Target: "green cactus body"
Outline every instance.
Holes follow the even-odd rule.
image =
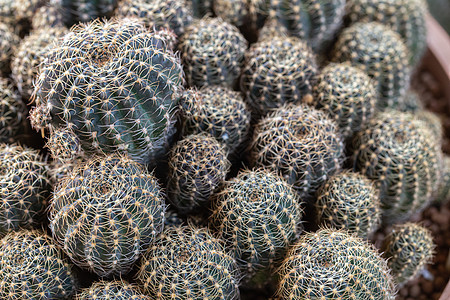
[[[103,277],[127,273],[140,255],[163,229],[165,205],[163,196],[158,183],[153,175],[147,172],[143,166],[136,163],[129,158],[112,155],[104,157],[94,157],[87,162],[79,165],[55,188],[53,199],[50,206],[50,228],[57,243],[68,255],[74,263]]]
[[[440,117],[436,114],[430,111],[423,109],[416,112],[415,113],[415,117],[422,121],[424,121],[437,139],[442,142],[444,135],[444,130]]]
[[[77,283],[73,273],[71,265],[61,250],[54,245],[50,237],[45,234],[38,231],[30,231],[24,230],[17,232],[11,232],[0,240],[0,298],[6,300],[33,300],[56,299],[70,299],[75,292],[77,287]]]
[[[407,223],[395,226],[386,238],[384,242],[384,257],[388,260],[388,264],[397,283],[403,285],[409,281],[417,277],[426,265],[430,263],[432,259],[435,246],[433,242],[433,239],[430,231],[421,225],[413,223]]]
[[[303,101],[306,102],[310,100],[318,71],[318,67],[316,63],[315,57],[310,48],[303,42],[296,38],[290,38],[279,35],[280,36],[271,36],[251,46],[245,57],[245,66],[243,70],[240,83],[241,89],[244,93],[248,102],[255,113],[259,115],[264,115],[275,108],[281,107],[285,104],[290,103],[298,104]]]
[[[293,184],[300,194],[303,201],[311,198],[319,187],[332,175],[340,169],[343,155],[343,143],[336,124],[323,112],[303,104],[296,106],[285,106],[275,111],[259,122],[255,129],[251,158],[254,165],[261,166],[266,166],[280,174],[289,184]]]
[[[168,145],[170,136],[173,132],[174,112],[182,90],[183,78],[183,71],[179,60],[166,45],[166,41],[159,34],[146,31],[141,23],[128,19],[124,19],[116,22],[98,21],[72,28],[69,34],[47,54],[36,85],[37,107],[32,114],[32,123],[37,130],[49,127],[51,135],[59,127],[72,131],[78,139],[83,150],[88,154],[98,153],[125,152],[138,162],[147,163],[164,152]]]
[[[185,214],[199,208],[208,203],[209,198],[224,180],[230,167],[230,163],[227,158],[227,153],[222,145],[215,139],[207,135],[190,135],[177,143],[172,150],[169,156],[169,169],[168,196],[171,201],[180,213]]]
[[[27,110],[25,105],[20,98],[20,97],[13,87],[6,79],[0,78],[0,142],[5,143],[15,143],[21,134],[25,133],[27,126]]]
[[[212,12],[213,0],[189,0],[191,3],[194,17],[199,18],[212,14]]]
[[[361,239],[342,231],[326,229],[321,229],[314,233],[307,233],[301,237],[297,244],[292,247],[279,270],[280,279],[277,294],[277,299],[303,299],[307,300],[320,299],[395,300],[395,285],[386,261],[382,258],[374,247]]]
[[[65,21],[68,26],[73,25],[79,22],[88,22],[98,18],[105,17],[110,17],[114,10],[117,5],[118,0],[57,0],[63,12]]]
[[[167,227],[143,257],[141,266],[136,279],[150,295],[162,300],[205,299],[225,299],[230,300],[239,299],[239,288],[238,269],[235,259],[227,253],[220,240],[214,238],[207,229],[196,229],[190,225],[177,227]]]
[[[0,22],[0,73],[2,72],[6,74],[10,71],[10,62],[14,52],[20,41],[19,37],[14,33],[13,33],[11,28],[6,24]]]
[[[440,144],[440,139],[433,134],[426,123],[416,118],[412,114],[393,111],[387,111],[379,114],[367,124],[363,130],[356,134],[353,141],[354,152],[353,157],[355,169],[375,181],[377,186],[380,190],[380,198],[382,202],[382,218],[384,223],[388,224],[406,220],[413,214],[420,211],[429,204],[436,191],[440,177],[439,163],[441,159]]]
[[[375,111],[377,99],[377,94],[370,78],[363,72],[347,63],[341,64],[331,64],[324,68],[318,78],[318,82],[314,87],[313,92],[312,103],[316,108],[321,109],[329,114],[332,119],[337,123],[344,138],[348,138],[355,132],[359,131],[365,123],[369,122]]]
[[[41,7],[37,10],[32,20],[32,30],[38,30],[42,28],[53,28],[57,27],[60,28],[65,27],[64,16],[60,7],[56,5],[52,5],[48,4]]]
[[[35,150],[16,145],[0,144],[0,235],[8,231],[34,227],[42,222],[45,217],[45,212],[50,194],[50,186],[48,176],[48,167],[44,161],[44,158]]]
[[[75,167],[81,163],[82,158],[77,158],[68,162],[64,162],[60,160],[54,160],[49,163],[49,175],[52,186],[56,186],[66,177],[70,175]]]
[[[419,95],[415,92],[412,90],[408,90],[405,96],[396,103],[395,104],[392,108],[399,111],[415,113],[424,109],[424,107],[421,100]]]
[[[360,68],[373,79],[379,96],[378,105],[379,109],[391,108],[395,107],[397,101],[405,96],[410,84],[411,70],[408,60],[408,50],[402,41],[401,36],[386,26],[375,22],[368,23],[356,23],[349,27],[343,30],[335,45],[332,60],[336,62],[343,62],[348,61],[354,66]]]
[[[434,198],[434,201],[439,204],[447,203],[450,199],[450,157],[446,155],[445,157],[444,155],[443,161],[441,179],[438,189]]]
[[[139,291],[138,287],[127,282],[123,281],[113,281],[109,282],[105,281],[98,281],[100,282],[95,282],[92,286],[81,291],[81,293],[76,296],[74,300],[108,300],[112,299],[117,300],[150,300],[151,298],[143,294]]]
[[[195,22],[187,28],[185,34],[181,37],[179,47],[185,68],[186,77],[188,82],[191,86],[195,85],[201,87],[207,85],[223,85],[232,86],[235,82],[240,74],[245,52],[247,48],[247,43],[245,39],[236,27],[218,18],[210,18],[206,17]]]
[[[316,204],[319,223],[323,226],[341,229],[365,239],[369,239],[372,234],[380,226],[381,220],[381,215],[379,194],[373,182],[362,175],[348,171],[345,171],[330,178],[318,192],[318,199]]]
[[[301,220],[303,212],[300,206],[300,200],[295,190],[280,177],[274,173],[261,169],[243,171],[234,178],[226,182],[225,186],[214,198],[214,205],[211,223],[216,230],[217,236],[227,242],[227,246],[237,259],[239,265],[249,280],[262,270],[272,268],[278,260],[282,259],[290,245],[295,242],[302,231]]]
[[[225,145],[230,153],[234,152],[243,142],[247,137],[250,127],[250,113],[240,93],[224,87],[218,86],[207,86],[197,92],[192,90],[186,92],[185,96],[181,99],[181,110],[183,117],[183,135],[192,134],[205,133],[209,134]]]
[[[400,34],[409,50],[409,61],[412,66],[417,65],[426,50],[426,38],[427,32],[425,18],[428,8],[426,0],[349,0],[347,4],[347,17],[351,23],[360,22],[379,22],[392,28],[391,29]]]

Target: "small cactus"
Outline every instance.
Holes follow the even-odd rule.
[[[8,25],[4,23],[0,23],[0,73],[4,73],[7,74],[10,70],[10,62],[13,54],[20,41],[19,37],[16,35]]]
[[[61,181],[55,189],[53,199],[50,206],[50,228],[57,243],[68,255],[74,263],[103,277],[127,273],[140,255],[163,229],[165,205],[161,190],[154,176],[146,171],[144,167],[125,157],[112,155],[91,158],[88,162],[77,165],[72,172]]]
[[[435,246],[430,231],[421,225],[413,223],[408,223],[395,226],[385,239],[383,249],[385,258],[388,259],[388,264],[397,283],[403,285],[409,281],[417,277],[426,265],[431,262]]]
[[[140,292],[138,287],[129,283],[125,281],[116,281],[107,282],[109,281],[102,281],[96,282],[90,287],[82,290],[79,294],[76,295],[75,300],[137,300],[150,300],[151,298],[145,295]]]
[[[410,112],[415,113],[424,109],[424,106],[422,102],[418,93],[410,89],[410,90],[407,91],[405,96],[396,103],[395,104],[392,108],[399,111],[406,112]]]
[[[442,171],[440,184],[439,185],[436,194],[433,201],[439,204],[443,204],[449,201],[450,199],[450,157],[446,154],[443,159]]]
[[[77,287],[77,282],[74,276],[73,269],[69,261],[46,234],[36,231],[23,230],[18,232],[11,232],[0,240],[0,298],[7,300],[33,300],[56,299],[70,299],[75,292]]]
[[[213,0],[189,0],[191,3],[194,17],[199,18],[212,14]]]
[[[65,22],[69,27],[79,22],[88,22],[98,18],[107,17],[111,16],[116,6],[117,6],[118,0],[57,0],[56,5],[59,5],[64,17]]]
[[[382,258],[374,247],[361,239],[342,231],[326,229],[320,229],[318,232],[303,234],[297,244],[292,247],[279,270],[280,279],[277,294],[277,299],[303,299],[307,300],[320,299],[347,299],[370,300],[395,300],[395,285],[386,261]]]
[[[59,6],[55,5],[48,4],[41,7],[37,10],[32,20],[32,30],[39,30],[43,28],[62,28],[65,26],[64,17],[62,10]]]
[[[28,113],[25,105],[20,98],[19,94],[14,89],[12,85],[6,79],[0,78],[0,142],[5,143],[13,143],[17,141],[21,134],[25,133],[28,126],[26,118]]]

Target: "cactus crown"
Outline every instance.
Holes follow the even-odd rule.
[[[108,300],[112,299],[117,300],[150,300],[150,297],[142,294],[139,290],[137,286],[130,284],[125,281],[116,281],[103,281],[95,282],[91,287],[84,289],[81,293],[76,296],[75,300]]]

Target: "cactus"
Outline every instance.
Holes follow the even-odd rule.
[[[232,86],[240,74],[245,52],[247,48],[247,43],[245,39],[236,27],[217,18],[210,18],[206,17],[195,22],[187,28],[185,34],[181,37],[179,47],[185,68],[186,77],[189,85],[203,86],[208,85],[225,85]]]
[[[289,184],[293,184],[304,200],[309,200],[320,186],[332,175],[340,169],[343,152],[343,143],[336,124],[323,112],[303,104],[296,106],[286,106],[276,110],[258,123],[255,129],[251,157],[253,164],[259,166],[266,166],[283,176]]]
[[[207,203],[209,198],[224,180],[230,167],[230,163],[227,158],[227,154],[223,146],[213,138],[206,135],[191,135],[178,142],[172,150],[169,156],[169,180],[167,189],[169,198],[179,212],[184,214],[189,213]]]
[[[193,13],[186,1],[188,0],[123,0],[118,4],[117,16],[121,18],[124,17],[131,17],[138,18],[144,22],[149,27],[153,27],[157,29],[165,28],[169,28],[173,30],[177,36],[181,36],[185,31],[186,27],[193,22]]]
[[[385,258],[388,259],[388,264],[397,283],[403,285],[409,281],[417,277],[426,265],[432,261],[433,254],[435,246],[433,242],[433,239],[430,231],[421,225],[413,223],[407,223],[395,226],[385,239],[383,249]]]
[[[127,273],[140,255],[163,229],[165,205],[163,196],[158,183],[153,175],[147,172],[143,166],[138,164],[127,157],[111,155],[91,158],[88,162],[77,165],[74,169],[55,189],[53,199],[50,205],[50,228],[57,243],[79,267],[87,269],[103,277]]]
[[[410,90],[407,91],[405,96],[396,103],[395,104],[392,108],[398,110],[398,111],[415,113],[424,109],[424,107],[421,100],[419,94],[414,91],[410,89]]]
[[[359,131],[371,118],[375,111],[377,99],[376,91],[370,78],[363,72],[347,63],[341,64],[331,64],[324,68],[318,78],[318,82],[313,89],[313,95],[311,103],[317,108],[327,112],[338,125],[341,133],[344,138],[348,138],[355,132]]]
[[[249,279],[262,270],[274,267],[276,261],[282,259],[289,246],[296,241],[302,231],[301,220],[303,212],[300,206],[300,200],[295,190],[280,177],[274,173],[261,169],[241,171],[236,177],[226,182],[225,186],[214,198],[214,205],[211,223],[216,230],[217,237],[226,241],[228,247],[237,259],[239,265]]]
[[[11,232],[0,240],[0,298],[7,300],[33,300],[56,299],[70,299],[77,287],[77,282],[73,272],[72,267],[67,258],[63,254],[61,250],[54,245],[50,237],[39,231],[33,231],[23,230],[18,232]]]
[[[18,36],[14,33],[13,33],[11,28],[7,25],[3,23],[0,23],[0,73],[4,73],[7,74],[10,70],[10,61],[14,52],[20,41]]]
[[[15,14],[15,1],[13,0],[0,0],[0,18],[1,22],[0,23],[4,23],[7,25],[14,26],[17,22]]]
[[[450,157],[446,154],[443,159],[442,168],[441,180],[434,198],[434,202],[441,204],[447,203],[450,199]]]
[[[425,18],[428,8],[426,0],[349,0],[347,4],[347,17],[350,23],[361,22],[379,22],[388,26],[402,37],[405,44],[408,48],[410,65],[414,66],[417,65],[426,50],[426,38],[427,32]]]
[[[330,178],[323,187],[318,190],[317,213],[319,223],[323,226],[331,227],[344,230],[352,234],[355,234],[361,238],[368,239],[379,228],[381,221],[381,215],[379,193],[375,187],[374,183],[361,174],[346,171]]]
[[[30,228],[34,227],[42,222],[45,216],[45,212],[50,194],[50,188],[48,176],[48,167],[40,153],[36,150],[16,145],[0,144],[0,216],[0,235],[6,232],[23,228]]]
[[[60,7],[64,17],[65,22],[69,27],[79,22],[88,22],[98,18],[107,17],[111,16],[116,6],[117,6],[118,0],[56,0],[55,6]]]
[[[408,90],[411,73],[408,60],[408,50],[399,35],[388,27],[379,23],[373,22],[368,23],[356,23],[349,27],[343,30],[335,45],[333,53],[332,61],[339,62],[349,61],[354,66],[360,68],[367,73],[370,77],[374,79],[374,84],[379,94],[378,107],[382,109],[395,107],[397,101],[403,98]]]
[[[312,96],[312,89],[315,82],[318,69],[314,55],[306,44],[299,39],[284,37],[280,35],[265,39],[251,46],[245,57],[245,66],[241,78],[241,89],[244,93],[247,101],[257,115],[265,115],[272,109],[280,107],[288,103],[293,103],[298,104],[303,101],[308,101]]]
[[[250,127],[250,113],[240,93],[224,87],[218,86],[208,86],[203,88],[198,92],[191,90],[186,92],[185,96],[181,99],[181,110],[183,118],[183,135],[192,134],[205,133],[209,134],[225,145],[230,153],[234,152],[243,142],[247,137]]]
[[[46,55],[35,88],[37,106],[32,113],[32,125],[39,130],[49,128],[51,134],[61,128],[71,131],[79,141],[81,148],[88,154],[98,153],[125,152],[138,162],[148,163],[165,152],[173,132],[174,112],[182,90],[183,81],[183,71],[179,59],[167,47],[161,34],[148,32],[141,23],[130,19],[124,19],[112,22],[95,21],[72,28],[70,33]]]
[[[424,121],[415,118],[413,114],[389,111],[379,114],[367,124],[363,130],[355,135],[353,142],[354,155],[353,153],[354,169],[360,172],[376,182],[377,186],[380,190],[380,198],[382,202],[382,218],[385,225],[406,220],[413,214],[420,211],[429,204],[436,191],[440,177],[439,163],[441,160],[440,139],[435,136]]]
[[[320,299],[395,300],[395,285],[386,261],[379,255],[375,247],[362,240],[343,231],[321,229],[314,233],[307,233],[301,237],[297,244],[290,250],[279,271],[280,279],[277,294],[278,299],[303,299],[307,300]]]
[[[27,126],[26,115],[27,117],[27,110],[25,105],[20,98],[20,97],[13,87],[6,79],[0,78],[0,142],[5,143],[13,143],[19,138],[21,134],[25,133]]]
[[[214,3],[213,9],[216,15],[221,18],[225,21],[229,23],[239,27],[247,24],[248,23],[252,24],[258,17],[257,13],[257,9],[259,9],[262,4],[262,1],[256,0],[215,0]]]
[[[45,4],[47,0],[0,0],[0,20],[10,26],[15,28],[16,32],[20,32],[24,33],[28,30],[28,26],[30,22],[35,15],[39,8]]]
[[[64,17],[63,13],[61,8],[56,5],[52,5],[48,4],[41,7],[37,10],[32,20],[32,30],[38,30],[42,28],[52,28],[56,27],[61,28],[65,26]]]
[[[117,300],[150,300],[151,298],[145,295],[140,292],[138,287],[129,283],[125,281],[117,281],[110,281],[112,282],[102,281],[96,282],[90,287],[82,290],[75,298],[75,300],[108,300],[112,299]]]
[[[415,113],[415,117],[422,121],[424,121],[437,139],[441,141],[443,141],[442,140],[444,136],[444,131],[440,117],[434,113],[433,112],[422,109],[423,110],[419,110]]]
[[[58,185],[64,178],[70,175],[75,167],[81,163],[82,158],[80,157],[68,162],[64,162],[60,160],[54,160],[49,163],[49,175],[50,181],[54,187]]]
[[[207,229],[197,229],[192,225],[177,227],[167,227],[143,257],[141,266],[136,279],[150,295],[162,300],[203,299],[239,299],[238,278],[238,269],[235,259],[225,252],[225,248],[219,239],[215,239]]]
[[[192,7],[194,17],[199,18],[212,14],[212,12],[213,0],[190,0]]]

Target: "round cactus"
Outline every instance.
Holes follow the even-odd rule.
[[[441,204],[448,202],[450,199],[450,156],[446,155],[445,155],[443,159],[442,171],[440,184],[439,184],[434,200],[436,203]]]
[[[301,237],[297,244],[290,250],[279,271],[280,280],[277,292],[278,299],[303,299],[307,300],[318,299],[344,299],[375,300],[395,300],[395,285],[386,261],[380,256],[374,247],[361,239],[342,231],[323,229],[313,233],[307,233]]]
[[[225,85],[232,86],[240,74],[245,52],[247,48],[247,43],[245,39],[236,27],[218,18],[209,18],[207,17],[195,22],[187,28],[185,34],[181,37],[179,47],[184,65],[187,80],[190,85],[202,86],[209,85]]]
[[[11,232],[0,240],[0,298],[8,300],[32,300],[55,299],[70,299],[77,287],[77,283],[73,273],[72,268],[68,260],[47,235],[38,231],[28,231],[25,230],[17,232]]]
[[[258,17],[257,11],[262,9],[262,1],[258,0],[215,0],[214,3],[213,9],[216,15],[221,18],[227,22],[236,26],[242,26],[248,23],[252,24]]]
[[[396,103],[394,105],[392,108],[399,111],[406,112],[410,112],[415,113],[424,109],[424,107],[421,100],[419,94],[410,89],[406,92],[405,96]]]
[[[174,112],[182,90],[183,81],[183,71],[179,60],[167,46],[165,41],[160,34],[148,32],[141,23],[128,19],[109,22],[97,21],[72,28],[70,33],[46,55],[35,88],[37,107],[32,114],[32,122],[37,130],[49,127],[51,133],[56,132],[54,128],[66,128],[74,133],[80,143],[83,150],[88,154],[98,153],[125,152],[138,162],[148,163],[163,153],[168,146],[169,140],[173,132]]]
[[[332,60],[336,62],[343,62],[348,61],[354,66],[362,69],[374,80],[374,84],[379,94],[378,107],[381,109],[395,107],[397,100],[403,98],[408,90],[411,73],[408,60],[408,50],[402,41],[400,35],[393,31],[388,27],[379,23],[373,22],[368,23],[356,23],[344,30],[339,37],[335,45]]]
[[[376,182],[377,186],[380,190],[380,198],[382,202],[382,214],[383,222],[387,224],[398,222],[408,219],[411,215],[422,210],[431,200],[436,191],[440,176],[439,164],[441,157],[439,138],[434,135],[425,122],[415,118],[412,114],[393,111],[388,111],[379,114],[367,124],[363,130],[355,135],[353,142],[354,156],[354,168]]]
[[[0,144],[0,234],[13,230],[17,230],[22,227],[25,228],[31,228],[41,223],[45,216],[45,212],[50,194],[50,186],[48,176],[48,167],[43,158],[37,150],[27,148],[17,145]]]
[[[238,263],[249,279],[261,270],[272,267],[276,261],[282,258],[290,245],[295,242],[302,231],[301,220],[303,212],[300,206],[300,200],[295,190],[280,177],[272,172],[261,169],[242,171],[237,176],[226,183],[224,188],[214,197],[214,205],[211,223],[216,230],[217,236],[226,241],[228,247],[237,259]]]
[[[194,17],[199,18],[212,14],[212,12],[213,0],[189,0],[191,3]]]
[[[6,79],[0,78],[0,142],[13,143],[19,138],[20,134],[24,133],[28,127],[26,118],[27,114],[27,110],[25,105],[20,98],[20,97],[13,87]]]
[[[18,45],[20,40],[18,36],[14,33],[13,33],[11,28],[7,25],[3,23],[0,23],[0,72],[8,73],[10,69],[10,61],[15,50]]]
[[[68,255],[74,263],[103,277],[127,273],[140,255],[163,229],[165,205],[163,196],[158,183],[153,175],[147,172],[143,166],[138,164],[126,157],[112,155],[104,157],[95,157],[75,167],[73,171],[55,188],[53,199],[50,206],[50,228],[56,241]]]
[[[88,22],[95,19],[103,17],[110,17],[112,14],[117,4],[118,0],[56,0],[56,4],[60,7],[64,16],[65,23],[69,26],[73,25],[79,22]]]
[[[1,23],[5,23],[5,24],[14,26],[18,21],[16,18],[15,13],[15,4],[16,0],[0,0],[0,17]]]
[[[384,249],[383,249],[385,258],[388,259],[388,264],[397,283],[402,285],[418,276],[423,269],[432,259],[435,246],[430,231],[421,225],[413,223],[407,223],[395,226],[386,238],[384,242]]]
[[[379,193],[373,182],[368,179],[364,176],[353,172],[346,171],[332,177],[328,180],[324,186],[319,189],[318,194],[318,199],[316,204],[319,223],[324,226],[345,230],[364,239],[368,239],[375,230],[377,230],[381,222],[381,215]]]
[[[318,82],[314,87],[312,101],[308,104],[313,104],[316,108],[321,109],[329,114],[337,123],[344,138],[348,138],[355,132],[359,131],[365,123],[369,121],[375,112],[377,97],[376,91],[370,78],[363,72],[347,63],[341,64],[331,64],[324,68],[318,78]]]
[[[140,292],[138,287],[127,282],[123,281],[113,281],[109,282],[105,281],[98,281],[100,282],[95,282],[92,286],[81,291],[75,298],[75,300],[108,300],[112,299],[117,300],[150,300],[151,298],[145,295]]]
[[[191,135],[178,142],[172,150],[169,156],[169,180],[167,189],[169,198],[180,213],[189,213],[207,203],[210,197],[221,183],[224,181],[230,167],[230,163],[227,158],[227,154],[223,146],[212,137],[205,135]]]
[[[410,56],[410,63],[415,66],[420,60],[426,49],[426,36],[427,32],[425,18],[428,9],[426,0],[349,0],[347,4],[347,17],[351,23],[360,22],[370,22],[374,21],[387,25],[393,30],[400,34],[409,50]]]
[[[225,145],[230,152],[234,152],[247,137],[250,127],[250,113],[240,93],[224,87],[218,86],[208,86],[203,88],[198,92],[191,90],[186,92],[185,96],[181,99],[181,110],[183,117],[183,135],[192,134],[205,133],[209,134]]]
[[[81,157],[70,161],[66,162],[59,160],[54,160],[49,163],[49,175],[50,181],[52,184],[52,186],[57,186],[63,179],[71,174],[74,168],[83,162],[79,161],[83,159]]]
[[[65,26],[64,17],[62,10],[59,6],[55,5],[48,4],[43,6],[38,9],[32,20],[32,30],[38,30],[42,28],[62,28]]]
[[[303,199],[307,200],[312,197],[318,188],[333,174],[340,169],[343,152],[343,143],[336,124],[323,112],[303,104],[296,106],[285,106],[275,111],[260,121],[255,128],[251,158],[254,165],[261,166],[266,166],[283,176],[286,181],[297,189]]]
[[[424,109],[415,112],[415,117],[422,121],[424,121],[437,139],[440,141],[443,139],[444,135],[444,130],[440,117],[436,114],[430,111],[428,111]]]
[[[158,299],[165,300],[200,299],[239,299],[238,278],[238,269],[235,259],[226,253],[225,249],[220,240],[213,238],[208,230],[195,228],[191,225],[178,227],[167,227],[143,257],[141,266],[136,278],[146,291]]]

